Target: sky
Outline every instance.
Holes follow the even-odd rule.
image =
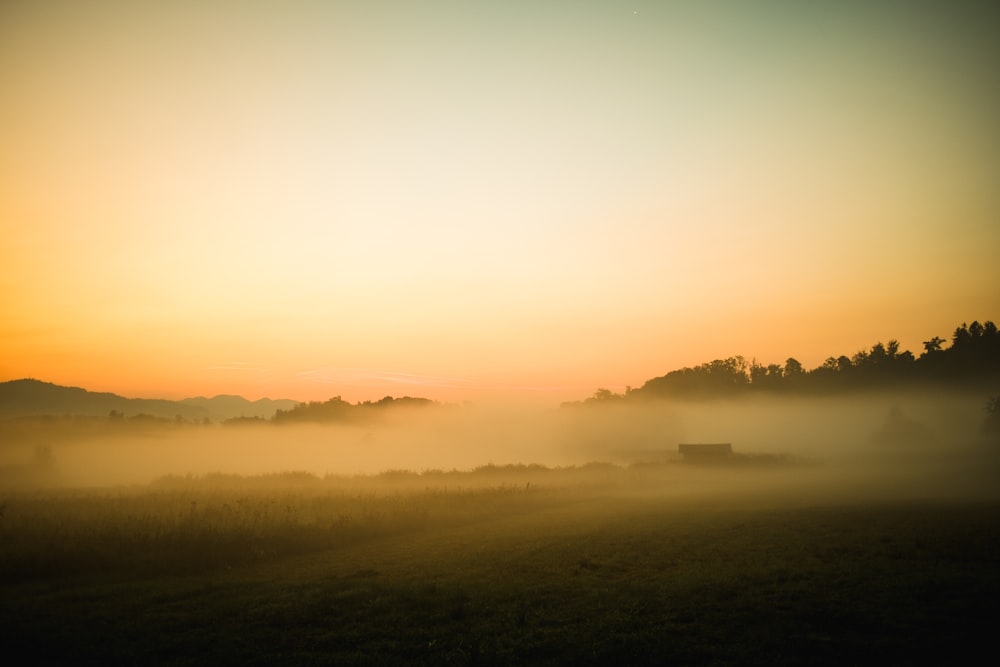
[[[677,368],[736,355],[772,364],[793,356],[808,368],[893,338],[919,355],[921,342],[970,321],[1000,318],[1000,12],[972,2],[656,2],[473,0],[78,2],[37,1],[0,4],[0,380],[28,377],[134,396],[177,398],[225,393],[305,400],[413,395],[451,401],[507,396],[555,402],[586,397],[599,387],[622,390]]]

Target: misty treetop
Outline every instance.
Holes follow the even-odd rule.
[[[302,403],[288,410],[277,410],[271,420],[275,423],[315,422],[355,422],[366,421],[384,414],[388,409],[407,408],[421,408],[441,405],[431,399],[405,396],[398,398],[387,396],[377,401],[366,401],[353,404],[343,400],[339,395],[325,401],[317,401]]]
[[[758,393],[795,394],[823,394],[907,386],[958,386],[993,389],[1000,383],[1000,335],[994,322],[974,322],[956,327],[949,346],[945,347],[946,340],[937,336],[923,342],[924,349],[918,357],[908,350],[901,350],[899,341],[878,342],[869,349],[861,350],[850,356],[830,356],[818,367],[808,370],[795,358],[788,358],[784,364],[772,363],[766,365],[737,356],[715,360],[692,367],[686,367],[649,380],[638,388],[628,388],[624,394],[616,394],[606,389],[600,389],[582,404],[604,403],[627,399],[667,397],[680,398],[730,397]]]

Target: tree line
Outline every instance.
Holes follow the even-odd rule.
[[[367,420],[377,416],[389,408],[416,407],[424,407],[438,404],[430,399],[406,396],[398,398],[387,396],[377,401],[365,401],[352,404],[344,400],[339,395],[325,401],[304,402],[288,410],[278,409],[271,420],[275,424],[305,422],[358,422]]]
[[[623,395],[599,388],[589,399],[568,405],[589,404],[643,398],[686,398],[725,397],[758,393],[787,394],[826,394],[919,385],[967,386],[971,388],[994,386],[1000,381],[1000,333],[992,321],[974,322],[956,328],[949,342],[937,336],[923,342],[923,350],[918,357],[908,350],[901,350],[898,340],[877,343],[852,355],[830,356],[817,368],[807,369],[795,358],[789,358],[783,363],[763,364],[736,356],[679,369],[649,380],[637,388],[628,387]]]

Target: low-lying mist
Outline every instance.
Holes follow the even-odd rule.
[[[820,480],[911,493],[989,493],[997,489],[1000,444],[982,435],[983,399],[977,395],[895,393],[846,398],[756,398],[727,402],[632,402],[552,408],[522,405],[402,408],[365,422],[283,425],[263,421],[232,425],[176,423],[118,424],[96,420],[77,424],[43,423],[8,431],[0,451],[0,487],[42,483],[64,486],[141,485],[167,475],[204,475],[218,473],[247,476],[299,471],[318,476],[374,475],[388,470],[429,471],[471,470],[485,465],[534,464],[550,468],[605,462],[619,466],[658,465],[696,473],[710,485],[714,469],[725,467],[746,477],[813,484]],[[682,466],[678,443],[731,443],[735,455],[729,460]]]

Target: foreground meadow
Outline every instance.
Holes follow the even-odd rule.
[[[563,470],[528,466],[488,466],[469,473],[390,473],[367,477],[316,477],[309,475],[171,477],[144,486],[7,492],[0,521],[0,636],[22,664],[609,664],[906,664],[933,660],[964,661],[987,649],[1000,605],[1000,504],[990,493],[950,497],[932,491],[893,493],[883,479],[839,479],[812,468],[787,470],[698,468],[676,464],[624,467],[596,464]]]

